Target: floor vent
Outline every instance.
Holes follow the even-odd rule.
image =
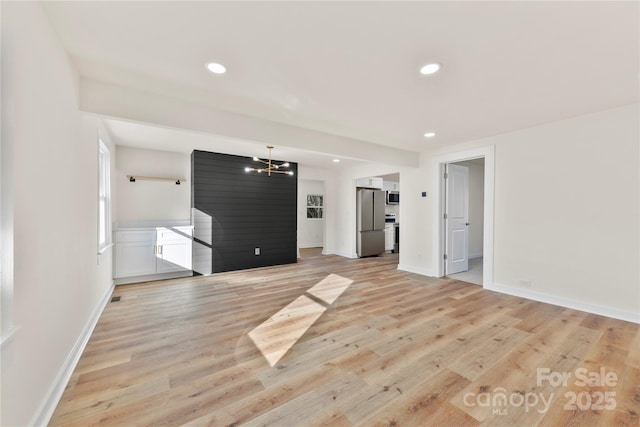
[[[113,296],[111,299],[112,304],[114,302],[119,302],[121,300],[121,296]]]

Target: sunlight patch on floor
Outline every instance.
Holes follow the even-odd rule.
[[[337,299],[351,284],[354,281],[335,274],[331,274],[308,290],[307,293],[314,296],[330,305],[337,300]]]
[[[308,294],[325,303],[326,307],[303,294],[299,297],[249,332],[248,335],[272,367],[282,358],[327,309],[354,281],[335,274],[330,274],[307,291]]]

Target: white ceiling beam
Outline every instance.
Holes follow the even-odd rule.
[[[237,139],[289,147],[341,157],[401,166],[418,167],[418,153],[340,136],[243,115],[175,98],[85,78],[81,78],[80,87],[80,107],[82,111],[110,117],[157,125],[170,128],[201,132]]]

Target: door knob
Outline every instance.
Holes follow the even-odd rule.
[[[464,224],[467,226],[470,225],[468,222]]]

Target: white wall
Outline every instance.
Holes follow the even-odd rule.
[[[298,179],[298,247],[302,248],[323,247],[324,237],[324,214],[322,219],[308,219],[306,214],[307,212],[307,195],[324,195],[324,181],[314,180]]]
[[[77,76],[37,2],[2,2],[2,160],[13,163],[13,173],[2,177],[3,190],[10,186],[11,193],[2,192],[3,213],[12,212],[12,241],[3,240],[2,259],[13,267],[13,320],[17,329],[12,339],[2,344],[2,425],[41,425],[46,423],[66,383],[81,348],[111,290],[111,252],[97,256],[97,189],[98,121],[83,120],[78,110],[77,93]],[[5,145],[13,149],[4,152]]]
[[[433,158],[442,154],[466,150],[474,147],[495,146],[494,283],[484,286],[502,291],[636,321],[640,312],[639,185],[639,109],[637,104],[538,126],[437,151],[422,153],[420,170],[401,182],[403,197],[400,262],[402,267],[415,271],[432,272],[437,268],[430,242],[439,237],[433,226],[434,198],[416,199],[413,195],[423,191],[433,192],[438,183],[433,181]],[[521,286],[522,280],[531,282],[530,288]]]
[[[190,221],[191,193],[191,164],[189,155],[180,153],[142,149],[117,145],[116,150],[116,175],[115,179],[118,195],[116,219],[119,224],[131,224],[167,220]],[[156,177],[186,178],[186,182],[176,186],[175,182],[138,180],[130,183],[126,175],[136,175]]]
[[[640,229],[639,202],[639,135],[640,113],[636,105],[546,125],[491,139],[496,144],[495,231],[495,284],[518,288],[520,280],[531,281],[533,291],[635,314],[636,320],[640,312],[639,265],[640,254],[638,238]]]
[[[483,255],[484,207],[484,169],[483,158],[470,161],[456,162],[456,164],[468,167],[469,171],[469,256],[471,258],[481,257]]]

